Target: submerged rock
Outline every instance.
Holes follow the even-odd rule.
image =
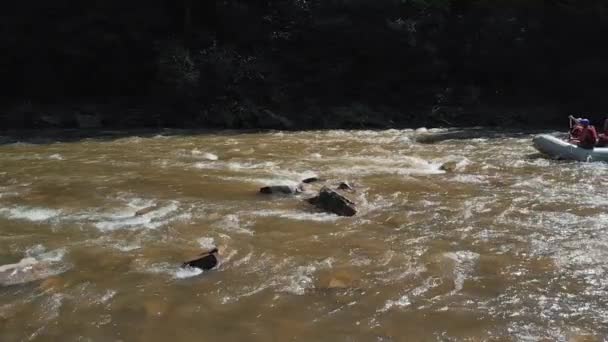
[[[263,187],[260,189],[260,193],[267,194],[296,194],[302,192],[302,188],[300,185],[296,186],[290,185],[278,185],[274,186],[269,186]]]
[[[158,205],[155,205],[141,209],[135,212],[134,216],[142,216],[160,208],[162,206],[157,204]]]
[[[354,188],[347,182],[342,182],[338,185],[337,189],[340,190],[350,191],[354,191]]]
[[[355,203],[350,200],[343,195],[334,190],[332,190],[324,186],[320,191],[319,195],[315,197],[311,198],[306,201],[325,211],[333,213],[340,216],[352,216],[356,215],[357,211]]]
[[[438,168],[441,170],[447,172],[455,172],[458,166],[458,162],[454,161],[449,161],[444,163]]]
[[[360,277],[356,274],[348,270],[331,270],[319,275],[317,287],[323,289],[333,290],[334,289],[344,289],[353,288]]]
[[[309,177],[311,178],[307,178],[301,181],[303,182],[301,183],[308,184],[319,182],[323,180],[317,177]]]
[[[181,267],[190,267],[197,268],[203,270],[210,270],[214,268],[218,265],[219,261],[218,249],[214,247],[211,251],[203,253],[197,258],[183,263]]]

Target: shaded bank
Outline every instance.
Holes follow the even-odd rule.
[[[505,1],[423,0],[402,2],[386,1],[210,1],[198,3],[190,1],[109,1],[93,4],[69,1],[47,2],[31,0],[4,5],[0,18],[7,28],[0,33],[6,52],[0,58],[0,78],[3,88],[0,124],[12,128],[61,127],[184,127],[301,129],[308,128],[485,125],[544,125],[570,112],[584,112],[599,120],[607,103],[604,94],[608,78],[608,48],[602,39],[608,32],[607,6],[599,1]]]

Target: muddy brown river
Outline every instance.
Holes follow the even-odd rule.
[[[532,134],[514,132],[471,135],[467,140],[446,130],[335,131],[287,133],[189,132],[167,131],[156,134],[122,134],[107,132],[103,138],[83,138],[64,143],[52,138],[17,142],[6,140],[0,147],[0,341],[574,341],[605,341],[608,337],[608,164],[554,161],[539,156],[531,146]],[[352,183],[359,212],[355,217],[340,217],[319,211],[303,200],[316,195],[314,186],[295,196],[258,194],[259,188],[266,185],[289,185],[311,176],[323,177],[330,186],[344,180]],[[217,270],[180,269],[181,262],[215,246],[220,247],[222,262]],[[137,211],[152,207],[145,215],[134,215]],[[448,161],[447,172],[440,167]]]

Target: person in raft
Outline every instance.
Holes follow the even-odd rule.
[[[598,140],[598,136],[594,126],[591,125],[588,119],[583,118],[583,119],[578,120],[577,125],[581,126],[580,130],[577,128],[575,133],[571,132],[571,136],[570,143],[576,144],[580,147],[587,149],[592,149],[597,144]],[[573,132],[575,129],[573,127]]]
[[[603,130],[601,134],[599,134],[598,140],[597,147],[608,147],[608,120],[607,118],[604,122]]]
[[[583,127],[580,123],[580,122],[583,118],[576,118],[570,114],[569,119],[569,124],[570,128],[568,141],[569,140],[570,141],[574,140],[578,140],[583,129]]]

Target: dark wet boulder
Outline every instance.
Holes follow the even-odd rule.
[[[308,184],[319,182],[323,180],[317,177],[309,177],[311,178],[307,178],[301,181],[303,182],[301,183]]]
[[[320,191],[318,196],[307,200],[311,204],[315,205],[316,207],[325,211],[333,213],[340,216],[352,216],[356,215],[357,211],[355,203],[350,200],[343,195],[334,190],[332,190],[324,186]]]
[[[197,268],[203,270],[210,270],[214,268],[218,265],[219,261],[218,249],[214,248],[213,250],[200,254],[197,258],[183,263],[181,267],[188,267]]]
[[[354,191],[354,188],[347,182],[342,182],[338,185],[337,189],[339,190],[350,191]]]
[[[269,186],[263,187],[260,189],[260,193],[265,194],[296,194],[302,192],[302,187],[298,185],[299,186],[287,185],[278,185],[274,186]]]
[[[147,214],[160,208],[162,206],[158,205],[153,205],[139,210],[135,212],[134,216],[142,216]]]
[[[448,161],[442,164],[438,169],[449,173],[460,171],[463,168],[464,164],[462,163],[463,162],[451,160],[453,161]]]

